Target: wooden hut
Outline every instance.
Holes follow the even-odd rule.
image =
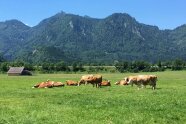
[[[10,76],[14,76],[27,75],[32,75],[30,71],[24,69],[24,67],[10,67],[10,68],[7,73],[9,77]]]

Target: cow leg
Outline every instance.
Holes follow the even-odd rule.
[[[146,88],[146,85],[142,84],[141,83],[142,88]]]
[[[138,90],[140,90],[140,87],[138,85]]]
[[[156,87],[152,86],[152,90],[155,90],[155,88]]]
[[[151,84],[152,86],[152,90],[155,90],[156,86],[156,82],[154,81],[152,81]]]
[[[142,86],[142,83],[140,82],[136,85],[138,86],[138,89],[139,91]]]
[[[98,84],[99,88],[101,88],[101,83]]]
[[[96,88],[99,88],[99,83],[96,83]]]
[[[133,85],[133,81],[132,83],[130,79],[127,83],[127,84],[131,84],[132,87]]]

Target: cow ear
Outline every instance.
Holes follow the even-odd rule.
[[[129,78],[127,78],[126,81],[129,81]]]

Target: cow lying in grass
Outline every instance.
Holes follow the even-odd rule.
[[[65,85],[61,82],[56,82],[47,80],[46,82],[42,82],[37,84],[32,87],[33,88],[48,88],[57,87],[61,87]]]
[[[105,80],[101,82],[101,86],[111,86],[111,84],[109,80]]]
[[[147,84],[148,85],[152,86],[152,89],[155,90],[156,86],[157,76],[155,75],[139,75],[135,76],[130,76],[123,79],[128,83],[126,84],[131,84],[133,87],[133,83],[134,84],[138,86],[138,90],[141,86],[143,89],[143,85],[145,88]]]
[[[66,83],[66,85],[71,86],[77,86],[78,84],[78,82],[76,81],[71,80],[67,80]]]
[[[82,85],[80,84],[85,84],[85,85],[90,83],[91,84],[93,85],[93,88],[96,84],[96,88],[100,88],[101,87],[102,77],[101,75],[84,75],[84,77],[83,75],[78,83],[78,86]]]
[[[114,84],[117,85],[128,85],[127,81],[123,80],[119,80],[121,81],[118,81]]]

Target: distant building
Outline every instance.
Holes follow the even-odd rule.
[[[7,73],[9,77],[10,76],[14,76],[27,75],[31,75],[33,74],[29,71],[24,69],[26,68],[23,67],[10,67],[10,68]]]

